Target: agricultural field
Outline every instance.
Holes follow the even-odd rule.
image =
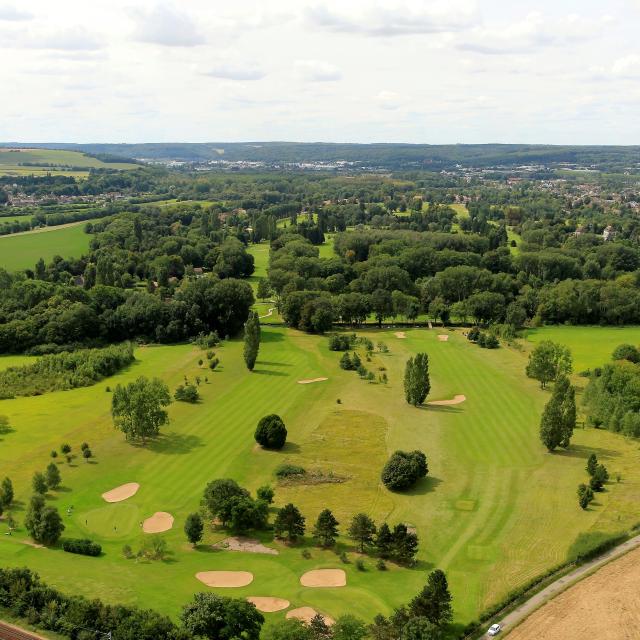
[[[0,415],[7,415],[14,430],[1,436],[0,466],[13,480],[19,502],[15,517],[21,522],[33,472],[47,467],[50,451],[68,441],[78,455],[80,442],[89,441],[96,458],[88,463],[79,458],[60,464],[64,490],[51,493],[50,502],[59,508],[67,528],[64,535],[91,538],[103,545],[104,556],[93,559],[30,546],[24,528],[0,539],[0,566],[29,566],[57,588],[156,609],[174,616],[194,592],[206,589],[194,576],[201,570],[247,570],[255,576],[251,586],[211,590],[236,597],[271,596],[289,599],[293,607],[308,605],[333,617],[348,612],[367,619],[407,602],[422,587],[428,571],[437,566],[447,572],[454,598],[455,621],[464,624],[512,589],[604,535],[624,529],[637,521],[636,505],[640,494],[640,453],[636,444],[609,432],[578,428],[569,451],[548,455],[538,440],[538,418],[549,394],[523,375],[526,353],[504,348],[489,352],[469,343],[460,331],[447,331],[448,341],[438,339],[441,330],[413,329],[397,334],[394,329],[358,332],[388,345],[389,354],[375,353],[367,367],[374,371],[385,366],[389,384],[369,383],[338,367],[339,353],[329,351],[327,338],[280,327],[265,327],[255,372],[248,373],[242,360],[242,341],[232,340],[215,349],[222,365],[213,373],[197,366],[203,352],[191,345],[139,347],[136,363],[123,372],[92,387],[0,402]],[[299,547],[287,547],[263,533],[256,537],[280,555],[213,550],[212,546],[229,535],[208,527],[204,542],[193,551],[181,531],[187,514],[196,511],[207,481],[230,476],[251,490],[270,482],[276,487],[275,507],[292,501],[300,508],[310,528],[321,508],[331,507],[344,529],[355,511],[368,512],[376,521],[403,522],[415,527],[421,540],[418,567],[409,570],[388,563],[389,571],[377,571],[374,560],[365,558],[366,572],[355,568],[357,555],[346,536],[339,541],[351,561],[343,565],[336,553],[308,546],[311,557],[305,560]],[[142,375],[162,377],[173,390],[186,377],[202,376],[200,404],[175,403],[169,408],[171,423],[146,447],[128,443],[111,425],[109,388]],[[429,476],[404,494],[390,493],[378,479],[387,456],[396,449],[422,449],[429,459]],[[406,404],[401,386],[405,359],[420,350],[429,353],[432,388],[429,400],[441,400],[464,394],[465,401],[456,405],[413,408]],[[173,528],[163,535],[171,554],[164,562],[126,560],[121,551],[125,543],[138,550],[145,536],[139,523],[160,510],[176,517]],[[592,451],[607,464],[613,476],[622,474],[586,513],[578,509],[574,488],[584,480],[585,460]],[[274,412],[282,416],[290,433],[282,452],[267,452],[256,447],[252,436],[259,417]],[[284,462],[334,473],[342,483],[279,486],[274,477],[275,467]],[[347,574],[346,588],[305,588],[298,581],[303,572],[318,568],[343,568]],[[123,502],[107,504],[100,495],[129,481],[141,484],[137,494]],[[314,378],[328,378],[312,385],[297,382]],[[266,615],[269,621],[281,619],[285,612]]]
[[[0,175],[31,175],[60,174],[78,177],[86,176],[89,168],[118,169],[136,169],[138,165],[124,162],[120,163],[106,163],[98,159],[80,152],[48,149],[13,149],[1,148],[0,153]]]
[[[43,258],[47,263],[56,255],[67,257],[79,257],[89,249],[91,236],[83,231],[87,221],[81,221],[76,223],[54,227],[49,227],[29,232],[0,236],[0,267],[10,271],[14,271],[34,267],[39,258]]]
[[[565,345],[570,348],[573,355],[574,372],[577,373],[600,366],[610,361],[612,353],[616,346],[625,343],[636,345],[640,345],[640,327],[635,326],[629,327],[601,326],[594,327],[584,326],[555,325],[526,330],[525,344],[534,345],[543,340],[548,340]]]

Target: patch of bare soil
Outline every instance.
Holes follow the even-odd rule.
[[[540,638],[547,640],[582,640],[593,638],[600,640],[637,640],[640,636],[640,549],[637,549],[606,565],[596,572],[542,606],[509,634],[509,640],[532,640]]]
[[[441,341],[445,342],[449,340],[449,336],[446,334],[440,334],[437,336],[439,341]]]
[[[401,339],[406,339],[406,333],[404,332],[395,332],[395,337]]]
[[[276,549],[270,548],[260,543],[259,540],[241,537],[229,537],[212,546],[217,549],[222,549],[231,551],[263,554],[278,555],[279,553]]]

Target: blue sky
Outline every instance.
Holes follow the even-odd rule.
[[[456,143],[503,142],[578,144],[640,144],[640,46],[637,34],[640,23],[640,0],[507,2],[500,0],[213,0],[104,0],[81,1],[0,0],[0,86],[0,140],[95,142],[282,140],[317,141]]]

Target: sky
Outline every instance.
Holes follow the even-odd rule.
[[[221,2],[217,0],[0,0],[0,140],[27,142],[215,142],[280,140],[334,142],[640,144],[640,0],[237,0]]]

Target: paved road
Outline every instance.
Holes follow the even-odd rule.
[[[487,627],[496,622],[502,625],[504,633],[508,633],[527,617],[545,603],[577,582],[605,564],[640,546],[640,534],[592,560],[578,567],[549,585],[501,619],[489,621]]]
[[[41,636],[24,630],[4,622],[0,622],[0,640],[46,640]]]

